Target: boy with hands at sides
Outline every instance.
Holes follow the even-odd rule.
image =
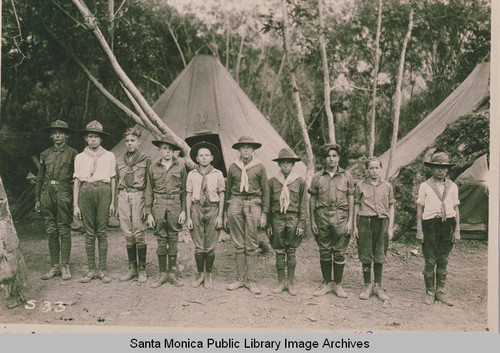
[[[187,226],[190,231],[195,248],[195,259],[197,270],[197,274],[195,279],[192,284],[193,287],[198,287],[203,284],[205,288],[212,288],[212,271],[215,258],[215,249],[223,222],[224,196],[225,184],[222,172],[212,166],[212,162],[215,164],[220,157],[220,153],[216,146],[208,142],[203,141],[196,144],[191,148],[190,155],[191,159],[197,162],[198,166],[188,173],[186,184],[186,212]]]
[[[178,235],[186,218],[186,170],[184,164],[174,157],[174,151],[180,151],[181,147],[165,135],[159,140],[153,140],[152,143],[160,149],[161,159],[157,162],[152,164],[149,169],[145,205],[147,217],[147,226],[153,229],[158,243],[157,252],[160,273],[156,281],[151,284],[151,288],[157,288],[167,282],[179,287],[183,286],[173,271],[177,264],[177,251]],[[167,270],[167,259],[168,261],[168,273]]]
[[[114,153],[108,151],[101,146],[102,137],[110,135],[103,131],[103,127],[99,122],[94,120],[87,124],[86,129],[80,131],[84,133],[87,146],[82,153],[78,154],[75,159],[74,206],[74,215],[77,219],[81,219],[86,233],[85,244],[88,262],[88,271],[84,277],[79,280],[80,283],[87,283],[97,277],[104,283],[108,283],[112,281],[108,275],[106,266],[108,245],[107,236],[107,229],[110,215],[115,215],[114,201],[115,197],[115,186],[116,164]],[[95,256],[95,238],[98,238],[98,250],[99,268],[96,267]]]
[[[71,246],[72,201],[73,203],[72,183],[74,168],[74,162],[77,151],[66,144],[67,138],[72,131],[66,122],[59,120],[55,120],[44,130],[50,134],[53,146],[41,152],[39,172],[36,181],[35,198],[36,196],[35,211],[41,213],[45,220],[45,228],[47,233],[51,267],[48,273],[44,274],[41,278],[45,281],[61,274],[63,280],[72,279],[69,266]],[[62,266],[59,265],[60,257]]]
[[[423,163],[431,168],[432,177],[420,185],[417,202],[417,238],[422,244],[422,250],[425,262],[423,273],[425,282],[426,290],[425,304],[430,305],[436,300],[451,307],[453,304],[444,291],[447,274],[448,257],[455,242],[460,240],[460,222],[458,188],[456,184],[446,177],[451,167],[456,164],[451,163],[446,153],[440,152],[434,154],[429,161]]]
[[[365,165],[367,172],[367,176],[365,180],[359,182],[355,188],[354,197],[355,201],[353,234],[355,239],[357,239],[358,253],[359,258],[362,263],[362,268],[364,283],[364,288],[362,292],[359,296],[360,299],[367,300],[373,292],[378,298],[384,301],[390,300],[381,285],[382,273],[382,269],[385,262],[389,242],[393,235],[394,213],[394,198],[392,184],[382,180],[380,175],[382,167],[382,163],[380,159],[376,157],[371,157],[366,160]],[[372,285],[371,280],[372,262],[374,270],[374,278],[375,286]]]
[[[318,172],[313,175],[309,191],[311,195],[310,202],[310,213],[312,230],[319,248],[321,269],[323,280],[321,288],[315,292],[313,296],[321,296],[333,292],[340,298],[346,298],[347,294],[341,286],[345,263],[345,251],[349,243],[352,227],[354,209],[353,180],[350,172],[338,167],[340,146],[333,144],[326,144],[322,148],[324,167]],[[332,283],[332,261],[334,276]]]
[[[276,266],[279,284],[272,292],[278,294],[287,289],[290,295],[294,296],[298,294],[294,284],[294,279],[296,264],[296,250],[301,243],[303,236],[306,210],[305,197],[305,180],[292,170],[295,164],[299,160],[290,149],[284,148],[279,153],[278,158],[272,159],[280,166],[280,172],[269,180],[270,206],[268,220],[268,234],[270,238],[271,245],[275,251],[276,255]],[[287,268],[287,281],[285,281],[285,268]]]
[[[230,230],[230,234],[235,248],[235,260],[237,280],[228,285],[227,289],[232,291],[246,286],[252,294],[260,294],[261,292],[255,281],[256,253],[259,244],[258,235],[258,228],[265,228],[267,223],[267,214],[269,210],[269,186],[265,168],[260,161],[253,154],[256,149],[260,148],[262,144],[255,141],[250,136],[243,136],[231,147],[239,151],[240,156],[229,168],[227,176],[225,201],[224,224],[225,228]]]

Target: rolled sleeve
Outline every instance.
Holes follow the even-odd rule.
[[[355,187],[353,178],[351,173],[350,172],[346,172],[347,180],[347,195],[350,196],[354,194],[354,189]]]
[[[317,175],[314,175],[312,178],[310,188],[309,186],[308,192],[313,195],[318,195],[319,185],[319,179]]]
[[[193,191],[193,187],[192,172],[188,173],[186,181],[186,190],[188,193],[192,193]]]
[[[355,204],[360,204],[361,202],[362,193],[360,184],[362,183],[360,181],[356,186],[354,192],[354,200]]]
[[[112,178],[116,176],[116,158],[114,154],[115,153],[109,152],[110,154],[109,160],[110,174],[110,178]]]
[[[393,188],[391,184],[388,184],[389,190],[389,205],[394,204],[395,202],[394,193]]]
[[[456,206],[460,205],[458,189],[458,186],[455,184],[453,184],[452,188],[453,193],[452,194],[453,198],[453,202],[455,206]]]
[[[217,186],[217,192],[224,192],[225,190],[225,183],[224,178],[222,172],[220,172],[218,173]]]
[[[416,202],[418,205],[423,206],[425,205],[426,197],[426,193],[425,189],[424,184],[421,184],[419,188],[418,195]]]

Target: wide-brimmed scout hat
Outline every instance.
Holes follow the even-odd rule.
[[[84,133],[86,134],[91,133],[95,133],[102,136],[109,136],[109,133],[105,132],[104,132],[102,124],[97,121],[98,120],[93,120],[87,124],[85,129],[80,129],[79,131]]]
[[[424,161],[424,164],[428,166],[436,166],[451,167],[456,165],[456,163],[451,163],[448,154],[447,154],[443,152],[439,152],[434,154],[433,154],[430,160],[428,161]]]
[[[48,132],[46,133],[50,133],[54,130],[59,130],[63,131],[68,134],[70,134],[74,132],[74,130],[70,128],[69,127],[67,123],[61,120],[54,120],[49,126],[44,128],[44,131]]]
[[[163,144],[166,144],[170,146],[175,150],[177,150],[181,151],[181,147],[176,144],[171,138],[166,135],[164,135],[158,140],[153,140],[152,143],[154,145],[158,147],[159,147]]]
[[[252,137],[248,136],[241,136],[238,141],[232,145],[232,148],[237,150],[239,149],[241,145],[249,145],[256,149],[260,148],[262,145],[262,144],[255,141],[254,140]]]
[[[288,161],[297,162],[302,160],[294,154],[292,150],[287,148],[282,148],[279,153],[278,158],[277,158],[271,160],[277,162],[284,161]]]
[[[214,144],[204,141],[197,143],[191,148],[190,152],[190,156],[193,161],[196,161],[196,157],[200,148],[206,148],[210,150],[213,156],[213,161],[211,162],[215,163],[219,160],[220,156],[220,151]]]
[[[330,150],[334,149],[333,150],[337,151],[337,153],[339,153],[341,149],[340,145],[334,144],[327,143],[329,144],[325,144],[321,147],[321,151],[325,156]]]

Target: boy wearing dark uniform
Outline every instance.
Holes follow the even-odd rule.
[[[120,279],[120,281],[127,281],[138,277],[138,282],[143,283],[147,281],[147,277],[145,269],[147,246],[145,240],[145,191],[147,183],[147,174],[151,164],[151,159],[139,150],[141,132],[137,127],[127,129],[124,134],[127,151],[123,157],[117,161],[117,207],[121,229],[126,238],[126,246],[129,264],[129,269]]]
[[[366,160],[365,164],[367,171],[367,178],[357,184],[354,194],[355,201],[353,234],[357,241],[359,258],[362,263],[362,267],[364,282],[364,289],[359,296],[360,299],[367,300],[372,293],[384,301],[389,299],[381,285],[383,263],[385,263],[389,240],[392,239],[394,218],[394,198],[392,185],[385,181],[381,180],[380,174],[382,167],[382,163],[380,159],[376,157],[371,157]],[[371,282],[371,272],[373,262],[375,288]]]
[[[72,204],[73,200],[72,185],[74,162],[77,151],[66,144],[67,137],[72,131],[64,121],[56,120],[43,130],[49,133],[54,145],[42,152],[40,156],[40,164],[35,193],[36,198],[35,207],[36,211],[41,213],[45,220],[45,226],[48,237],[48,241],[51,265],[49,272],[43,275],[42,279],[47,280],[61,274],[63,280],[71,279],[69,265],[71,249],[71,240]],[[61,257],[62,266],[58,263]]]
[[[321,271],[323,278],[322,287],[313,295],[318,296],[333,292],[339,297],[346,299],[347,295],[341,285],[345,263],[345,251],[348,245],[352,228],[354,205],[354,198],[353,193],[354,189],[353,180],[350,172],[338,167],[340,146],[333,144],[326,144],[322,149],[325,164],[321,171],[314,174],[309,191],[311,195],[310,202],[310,213],[312,229],[319,247]],[[332,257],[333,263],[334,278],[332,283]]]
[[[80,281],[80,283],[88,283],[94,278],[100,278],[104,284],[112,281],[107,272],[107,252],[108,248],[107,231],[110,215],[114,215],[115,211],[114,203],[115,191],[116,162],[114,154],[101,146],[102,137],[110,135],[103,131],[103,127],[99,122],[94,120],[87,124],[86,130],[79,130],[84,133],[87,146],[84,151],[76,156],[75,161],[74,208],[74,215],[77,219],[81,219],[86,233],[85,242],[88,264],[88,272]],[[98,238],[98,247],[99,269],[96,268],[95,255],[95,238]]]
[[[226,198],[224,218],[225,229],[229,228],[231,237],[235,248],[235,259],[237,279],[226,288],[230,291],[246,286],[253,294],[259,294],[260,290],[255,282],[256,251],[259,245],[258,234],[258,227],[265,228],[267,223],[267,214],[269,210],[269,187],[265,168],[257,158],[252,155],[254,151],[263,145],[254,141],[251,137],[243,136],[232,147],[240,152],[240,157],[229,167],[226,185]]]
[[[460,224],[458,188],[456,184],[446,177],[449,169],[456,164],[451,163],[446,153],[441,152],[434,154],[429,162],[424,162],[424,164],[431,167],[432,177],[420,185],[417,202],[417,239],[421,242],[425,263],[423,274],[426,288],[426,296],[424,303],[430,305],[436,300],[450,306],[454,305],[444,293],[444,289],[447,273],[448,256],[452,249],[454,242],[460,240]]]
[[[296,265],[296,250],[301,243],[304,231],[305,215],[306,210],[305,185],[305,180],[292,170],[295,163],[300,160],[291,150],[284,148],[279,153],[278,158],[272,159],[280,166],[280,172],[269,180],[270,208],[268,218],[268,233],[270,237],[270,242],[276,254],[276,266],[279,284],[273,291],[275,294],[281,293],[284,289],[288,289],[289,294],[293,296],[298,295],[294,285],[294,277]],[[285,281],[285,268],[287,268],[287,281]]]
[[[217,243],[221,227],[223,226],[223,213],[225,184],[223,175],[221,171],[214,168],[211,163],[216,163],[220,156],[220,153],[216,146],[207,142],[201,142],[196,144],[191,148],[190,155],[191,159],[198,162],[198,166],[187,174],[186,188],[187,191],[186,202],[187,226],[190,231],[195,248],[195,259],[198,273],[195,280],[192,284],[193,288],[204,284],[205,288],[211,288],[212,284],[212,278],[211,274],[215,258],[215,247]]]
[[[160,140],[153,140],[152,143],[160,149],[161,159],[151,165],[148,175],[148,183],[146,189],[146,203],[147,225],[153,228],[158,243],[157,252],[160,272],[156,281],[152,283],[151,288],[158,288],[167,281],[176,286],[182,286],[173,270],[177,262],[177,252],[178,234],[181,230],[186,217],[185,209],[186,205],[186,166],[174,156],[174,151],[181,149],[168,136],[163,136]],[[167,259],[168,261],[168,274],[167,271]]]

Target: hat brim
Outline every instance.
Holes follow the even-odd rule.
[[[179,150],[180,152],[181,148],[180,147],[172,143],[167,142],[159,140],[154,140],[153,139],[152,144],[159,148],[163,144],[171,146],[174,150]]]
[[[213,144],[208,142],[201,142],[196,144],[191,148],[190,153],[190,158],[196,163],[196,159],[199,149],[204,148],[206,148],[210,150],[213,156],[213,160],[212,163],[216,163],[220,158],[220,152],[218,148]]]
[[[282,158],[277,158],[271,160],[277,162],[279,162],[278,163],[282,161],[286,161],[297,162],[301,161],[301,159],[297,157],[286,157]]]
[[[106,132],[102,131],[103,132],[89,130],[85,129],[79,129],[81,130],[77,130],[81,133],[86,134],[93,133],[104,136],[109,136],[110,134]]]
[[[253,147],[255,151],[256,150],[259,149],[262,145],[261,143],[255,142],[238,142],[232,145],[233,150],[234,149],[237,150],[243,145],[249,145]]]
[[[74,130],[70,128],[60,127],[47,127],[43,129],[45,132],[50,134],[53,130],[59,130],[63,131],[68,134],[70,134],[74,133]]]
[[[456,163],[440,163],[425,161],[424,164],[428,166],[437,166],[448,167],[452,167],[456,165]]]

